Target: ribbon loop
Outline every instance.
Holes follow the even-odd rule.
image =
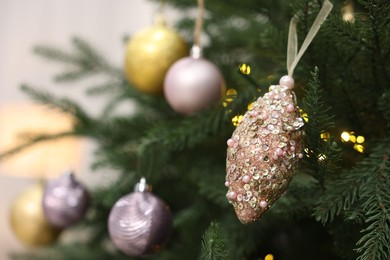
[[[298,25],[299,19],[298,14],[294,15],[290,22],[289,31],[287,53],[287,67],[288,75],[292,77],[295,68],[303,55],[314,38],[318,32],[323,22],[325,21],[333,7],[333,4],[329,0],[325,0],[321,9],[318,14],[300,48],[298,52],[298,50],[297,23]]]

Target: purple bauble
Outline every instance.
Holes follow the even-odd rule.
[[[171,66],[166,75],[164,81],[164,94],[167,101],[176,112],[187,115],[193,114],[201,110],[208,108],[218,102],[224,94],[226,88],[225,86],[225,82],[221,73],[217,66],[204,58],[191,56],[180,59]]]
[[[113,207],[109,215],[108,226],[109,233],[112,241],[117,248],[124,253],[130,256],[146,256],[155,253],[161,249],[167,241],[172,231],[172,215],[168,206],[159,198],[152,193],[147,191],[135,191],[119,199]]]
[[[42,204],[45,216],[48,222],[57,227],[65,228],[77,223],[78,222],[83,219],[88,208],[89,202],[89,196],[85,187],[75,180],[73,173],[69,171],[63,174],[59,179],[46,181]]]

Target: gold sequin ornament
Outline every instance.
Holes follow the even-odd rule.
[[[166,72],[174,62],[183,57],[187,56],[189,52],[188,46],[179,34],[165,26],[163,22],[159,21],[157,24],[151,27],[144,29],[132,36],[128,43],[126,52],[124,68],[125,76],[129,83],[137,89],[142,92],[153,95],[163,94],[163,83]]]
[[[290,76],[283,76],[278,85],[271,86],[268,93],[258,99],[246,113],[228,141],[226,185],[228,187],[227,198],[234,208],[239,219],[243,223],[248,223],[256,220],[281,196],[286,192],[288,185],[295,174],[298,160],[303,157],[302,132],[301,128],[304,124],[292,90],[294,82]]]

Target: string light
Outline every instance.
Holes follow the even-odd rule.
[[[363,136],[359,136],[356,138],[356,142],[359,144],[360,144],[364,143],[365,139]]]
[[[274,260],[274,256],[271,254],[267,254],[264,259],[265,260]]]
[[[320,154],[317,156],[318,160],[318,162],[322,162],[326,160],[327,156],[326,158],[326,155],[321,153],[322,154]]]
[[[356,137],[355,133],[352,130],[351,132],[343,131],[341,135],[341,140],[344,142],[350,142],[354,144],[353,146],[354,150],[355,150],[360,153],[364,153],[364,148],[363,143],[365,142],[365,138],[364,137],[360,135]]]
[[[243,117],[242,115],[237,115],[232,118],[232,123],[234,126],[238,126],[241,122]]]
[[[342,18],[344,22],[350,23],[354,23],[355,20],[354,9],[353,5],[351,1],[347,1],[346,5],[341,9],[342,13]]]
[[[226,97],[223,102],[223,106],[225,107],[229,106],[227,105],[232,102],[237,95],[237,91],[236,90],[231,88],[226,91]]]
[[[325,142],[329,140],[330,138],[330,133],[328,132],[322,132],[320,135],[321,139],[325,141]]]
[[[309,150],[309,148],[304,148],[305,155],[308,157],[310,157],[311,154],[314,154],[314,151],[313,150]]]
[[[304,111],[301,109],[300,110],[300,114],[304,121],[307,122],[309,121],[308,114]]]
[[[348,142],[350,138],[350,134],[348,132],[344,131],[345,132],[342,132],[341,136],[341,140],[344,142]]]
[[[356,137],[354,132],[350,132],[350,136],[349,141],[353,143],[356,143]]]
[[[241,73],[245,75],[249,75],[251,72],[251,67],[247,64],[244,63],[240,65],[239,69]]]
[[[360,153],[364,153],[364,149],[363,145],[359,144],[356,144],[353,146],[354,150],[355,150]]]
[[[250,110],[253,108],[253,102],[252,102],[248,104],[247,109]]]
[[[237,91],[235,89],[231,88],[227,90],[226,93],[227,96],[236,96],[237,95]]]

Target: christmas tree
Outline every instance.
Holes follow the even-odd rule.
[[[75,123],[72,131],[53,135],[34,135],[23,145],[1,155],[2,160],[35,143],[71,135],[94,138],[99,144],[93,169],[108,167],[116,170],[120,175],[112,186],[90,190],[90,205],[85,217],[70,230],[87,234],[82,238],[41,248],[29,254],[14,254],[15,259],[135,259],[139,256],[129,256],[113,245],[107,226],[111,210],[120,198],[133,192],[133,187],[143,176],[153,187],[152,195],[163,200],[172,212],[173,223],[169,241],[155,253],[150,255],[151,259],[388,259],[390,255],[390,164],[389,160],[390,146],[389,128],[390,124],[390,33],[390,4],[388,0],[333,1],[334,7],[295,69],[295,93],[303,126],[297,126],[302,133],[302,158],[290,169],[295,171],[288,188],[259,219],[249,224],[241,224],[229,202],[232,196],[225,185],[227,169],[227,140],[235,141],[232,135],[238,125],[244,124],[245,114],[254,110],[271,85],[277,85],[280,77],[286,74],[286,52],[290,18],[296,16],[299,20],[297,31],[299,43],[305,38],[325,1],[302,0],[286,1],[225,1],[207,0],[205,6],[203,32],[209,39],[203,46],[203,56],[217,65],[222,72],[226,86],[225,96],[216,104],[187,113],[175,107],[166,96],[134,86],[128,74],[147,75],[141,66],[136,70],[124,70],[122,64],[112,65],[88,43],[80,38],[73,39],[74,52],[43,46],[35,47],[36,54],[72,67],[55,77],[60,82],[78,81],[86,77],[105,76],[105,82],[89,89],[88,93],[92,98],[97,95],[112,95],[101,116],[93,117],[84,111],[81,104],[37,90],[29,85],[23,85],[22,90],[38,102],[72,116]],[[180,19],[176,28],[190,44],[198,44],[200,35],[193,37],[196,16]],[[114,110],[118,105],[129,100],[137,103],[137,111],[131,116],[118,115]],[[197,1],[167,0],[166,3],[184,11],[198,6]],[[165,232],[169,225],[160,215],[157,222],[166,224],[158,226],[156,233]],[[137,51],[125,59],[136,59]],[[142,190],[148,190],[147,185],[141,181]]]

